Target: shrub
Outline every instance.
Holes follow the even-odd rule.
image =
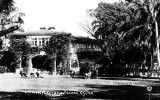
[[[98,70],[101,66],[97,64],[96,64],[94,60],[93,60],[83,59],[85,60],[81,60],[79,64],[80,66],[80,74],[83,75],[86,73],[88,73],[90,71],[93,73],[95,73],[97,69]]]
[[[0,73],[4,73],[8,71],[8,70],[7,66],[0,66]]]

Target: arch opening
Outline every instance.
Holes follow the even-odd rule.
[[[45,55],[41,56],[43,55],[38,55],[32,58],[32,62],[33,68],[43,70],[50,71],[51,70],[50,65],[50,61],[51,60],[47,59],[47,55]]]

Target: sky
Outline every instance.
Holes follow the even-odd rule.
[[[32,31],[39,30],[41,26],[42,27],[47,27],[45,28],[51,27],[55,27],[57,31],[63,31],[72,33],[73,35],[86,36],[90,36],[85,31],[79,24],[80,23],[87,23],[85,22],[91,20],[89,16],[87,15],[86,11],[89,9],[95,9],[98,5],[99,2],[104,1],[102,2],[113,3],[119,0],[14,0],[15,2],[16,8],[17,6],[19,10],[17,11],[25,13],[25,16],[23,17],[24,23],[23,27],[25,30],[26,31]]]

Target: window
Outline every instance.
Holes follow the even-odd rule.
[[[48,37],[42,38],[38,38],[40,37],[36,38],[32,38],[31,42],[30,42],[32,46],[46,46],[49,42],[49,38]]]
[[[39,38],[39,46],[42,46],[42,38]]]
[[[34,43],[35,41],[35,45],[33,46],[37,46],[37,39],[36,37]]]
[[[42,38],[42,46],[45,46],[45,38]]]
[[[31,41],[31,46],[34,46],[34,41]]]
[[[44,45],[48,45],[49,43],[49,38],[45,38],[45,42],[46,44]]]
[[[37,38],[32,38],[31,45],[33,46],[37,46]]]

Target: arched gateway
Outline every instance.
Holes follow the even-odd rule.
[[[101,50],[98,46],[99,43],[100,45],[100,42],[96,40],[86,37],[81,37],[73,36],[69,33],[65,33],[67,36],[67,34],[70,35],[70,41],[68,46],[69,49],[67,53],[67,57],[64,59],[66,60],[61,63],[62,62],[57,63],[60,65],[56,65],[55,69],[54,67],[55,73],[56,73],[61,66],[62,69],[66,69],[64,67],[68,68],[75,71],[77,73],[79,73],[79,58],[81,58],[82,57],[78,57],[78,53],[85,51],[92,51],[101,52]],[[21,37],[25,38],[27,42],[32,46],[30,47],[37,48],[42,48],[47,45],[51,37],[57,35],[64,34],[64,32],[57,32],[53,30],[48,30],[40,29],[42,30],[29,32],[14,33],[9,36],[17,37],[17,38]],[[38,63],[38,59],[41,59],[42,61],[42,56],[47,56],[45,52],[43,51],[38,52],[40,53],[36,52],[34,54],[30,54],[27,61],[28,64],[27,67],[29,74],[32,70],[32,68],[37,68],[42,69],[42,68],[42,64],[41,66],[39,61]],[[45,68],[43,67],[44,69],[48,69],[46,68]],[[48,66],[46,65],[48,68],[49,64]]]
[[[40,69],[42,68],[38,67],[42,65],[39,64],[35,65],[35,62],[38,63],[40,62],[37,62],[34,60],[33,59],[39,56],[43,56],[41,57],[46,56],[46,53],[44,51],[40,51],[40,53],[32,54],[29,55],[27,62],[28,64],[28,66],[27,70],[28,68],[28,73],[31,73],[33,68]],[[42,61],[41,63],[43,63]]]

